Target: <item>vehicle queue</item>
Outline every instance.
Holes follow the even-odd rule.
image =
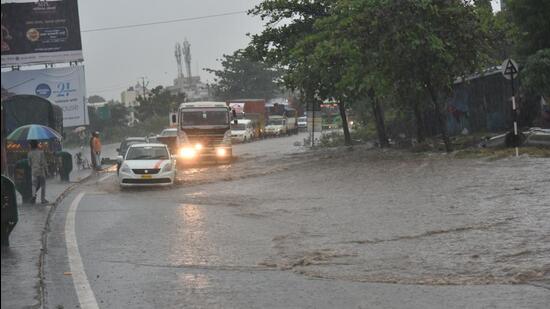
[[[181,104],[177,113],[170,116],[171,127],[165,129],[157,135],[152,135],[145,137],[129,137],[122,141],[117,151],[117,173],[119,177],[119,183],[121,187],[152,185],[172,185],[176,178],[177,168],[204,162],[223,163],[230,163],[232,159],[232,143],[246,143],[263,138],[297,134],[299,129],[299,125],[303,125],[296,116],[296,110],[287,108],[280,109],[283,113],[261,114],[238,112],[223,102],[190,102]]]

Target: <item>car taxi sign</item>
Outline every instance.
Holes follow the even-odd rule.
[[[519,72],[517,63],[513,60],[513,59],[509,58],[502,63],[501,67],[501,71],[504,77],[509,80],[513,79],[517,79],[518,72]]]

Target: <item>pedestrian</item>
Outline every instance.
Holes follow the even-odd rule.
[[[46,183],[45,179],[46,175],[47,164],[45,154],[43,150],[38,148],[38,140],[30,140],[30,145],[31,149],[28,154],[28,158],[29,164],[31,168],[32,186],[32,191],[33,195],[32,199],[32,203],[36,203],[36,196],[39,189],[41,189],[41,204],[48,204],[49,202],[45,199]]]
[[[92,136],[91,144],[93,157],[95,160],[95,169],[100,171],[101,167],[101,156],[100,158],[101,153],[101,149],[102,147],[101,142],[99,136],[99,132],[95,131]]]
[[[92,133],[92,135],[90,138],[89,143],[90,153],[91,163],[91,167],[94,169],[96,169],[97,164],[96,161],[96,157],[94,153],[94,149],[93,145],[94,141],[94,133]]]

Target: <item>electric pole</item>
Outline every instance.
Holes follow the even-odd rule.
[[[143,99],[145,100],[146,91],[146,87],[149,83],[149,80],[146,85],[145,80],[146,77],[141,77],[142,83],[142,87]]]

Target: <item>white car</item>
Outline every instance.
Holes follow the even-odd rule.
[[[124,157],[120,156],[118,158],[120,162],[120,168],[118,173],[120,187],[159,185],[173,185],[176,175],[176,160],[171,155],[167,146],[163,144],[133,144],[128,149]]]
[[[234,123],[231,124],[231,136],[232,140],[238,142],[242,142],[244,143],[252,140],[254,136],[254,130],[252,126],[252,121],[248,119],[238,119],[236,124]]]
[[[297,125],[299,129],[303,129],[307,128],[307,117],[299,117],[297,120]]]

